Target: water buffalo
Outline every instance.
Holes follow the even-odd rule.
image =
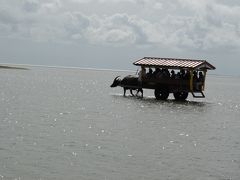
[[[122,79],[118,78],[121,76],[117,76],[114,80],[111,86],[109,87],[116,87],[118,86],[123,87],[124,91],[124,97],[126,94],[126,90],[130,90],[131,95],[134,96],[133,91],[133,90],[137,90],[137,93],[134,95],[138,95],[139,92],[141,92],[141,97],[143,97],[143,90],[139,81],[138,82],[138,77],[131,75],[129,75],[127,76]]]

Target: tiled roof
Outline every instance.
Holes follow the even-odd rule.
[[[178,69],[183,68],[200,69],[207,69],[214,70],[215,68],[214,66],[209,63],[205,60],[201,60],[185,59],[167,58],[148,57],[145,57],[133,63],[134,65],[141,66],[150,66],[164,68],[169,68]]]

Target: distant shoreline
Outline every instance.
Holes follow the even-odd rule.
[[[24,64],[0,64],[0,70],[1,68],[10,69],[22,69],[29,70],[29,68],[20,67],[20,66],[31,67],[37,67],[48,68],[52,68],[69,69],[75,69],[84,70],[101,71],[110,71],[117,72],[115,71],[124,72],[136,72],[133,70],[129,70],[113,69],[96,68],[82,67],[75,66],[77,67],[65,66],[54,66],[40,65]]]
[[[0,63],[0,69],[7,69],[30,70],[32,66],[33,67],[51,68],[69,69],[90,70],[88,71],[106,71],[119,72],[123,72],[136,73],[136,70],[131,70],[113,69],[95,68],[84,67],[80,67],[76,66],[77,67],[65,66],[53,66],[41,65],[23,64],[6,64],[2,63],[1,65]],[[208,75],[222,77],[235,77],[239,78],[240,76],[238,75],[219,74],[212,73],[208,73]]]
[[[28,70],[28,68],[20,67],[10,66],[4,65],[0,65],[0,69],[15,69],[24,70]]]

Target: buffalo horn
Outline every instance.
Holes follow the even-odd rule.
[[[119,76],[118,76],[113,80],[116,81],[117,79],[117,78],[121,77]]]

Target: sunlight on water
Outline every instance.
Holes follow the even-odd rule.
[[[110,89],[109,85],[118,72],[59,69],[34,68],[28,71],[18,71],[14,70],[1,71],[0,114],[1,119],[0,130],[0,179],[117,179],[212,179],[216,180],[229,179],[239,179],[240,173],[239,146],[240,142],[239,129],[240,106],[239,79],[226,78],[222,79],[216,76],[210,76],[207,83],[206,99],[193,99],[190,95],[186,102],[176,102],[171,95],[167,101],[156,101],[153,95],[153,91],[148,90],[144,91],[144,98],[129,96],[123,97],[121,88]]]

